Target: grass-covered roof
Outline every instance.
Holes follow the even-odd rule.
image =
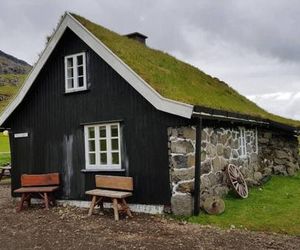
[[[229,86],[224,82],[207,74],[195,67],[179,60],[172,56],[164,52],[150,48],[138,42],[118,34],[88,20],[76,14],[72,14],[78,21],[101,41],[159,93],[163,96],[170,99],[194,105],[253,116],[277,122],[296,127],[300,127],[300,121],[296,121],[271,114],[267,112],[240,94]]]

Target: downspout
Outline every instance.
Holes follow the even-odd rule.
[[[196,143],[195,162],[195,172],[194,191],[194,215],[199,215],[200,209],[200,193],[201,177],[200,179],[201,171],[201,143],[202,123],[202,117],[201,117],[197,119],[196,130]]]

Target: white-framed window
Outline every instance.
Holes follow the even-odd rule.
[[[65,56],[65,91],[66,93],[78,91],[85,90],[87,89],[86,70],[86,55],[83,51],[82,53],[72,54],[74,55]]]
[[[85,144],[86,168],[89,169],[121,169],[121,152],[120,147],[121,143],[120,128],[120,123],[111,123],[109,124],[86,125],[84,128]]]
[[[243,127],[238,128],[240,129],[240,142],[241,156],[247,156],[246,139],[246,137],[245,128]]]

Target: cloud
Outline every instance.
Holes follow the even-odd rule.
[[[247,96],[249,99],[257,103],[268,111],[274,113],[284,116],[286,116],[286,114],[289,114],[289,117],[295,119],[300,119],[299,106],[300,108],[300,92],[292,93],[294,92],[275,92],[277,93],[272,93],[260,95],[253,95]]]

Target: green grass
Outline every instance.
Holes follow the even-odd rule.
[[[161,51],[155,50],[141,44],[141,43],[120,35],[75,14],[72,14],[78,21],[107,46],[120,58],[128,65],[141,77],[163,96],[167,98],[190,104],[222,110],[245,114],[271,120],[285,124],[300,127],[300,122],[294,120],[288,119],[271,114],[267,112],[230,87],[224,82],[207,74],[193,66],[183,62],[168,54]]]
[[[10,149],[8,136],[4,136],[1,132],[0,135],[0,166],[5,165],[5,164],[10,162],[11,160],[11,158],[10,153],[6,153],[11,151],[10,150]]]
[[[201,215],[187,218],[188,221],[194,223],[215,225],[224,228],[229,228],[232,224],[237,228],[246,228],[250,230],[274,232],[295,235],[300,235],[300,172],[296,176],[292,177],[275,176],[266,184],[261,188],[254,188],[250,190],[249,198],[245,199],[238,199],[232,196],[228,196],[225,200],[226,208],[223,214],[215,216],[202,213]]]
[[[5,108],[13,98],[19,90],[26,77],[26,75],[10,74],[0,74],[0,80],[3,85],[3,83],[6,85],[0,86],[0,95],[3,95],[8,97],[8,98],[2,101],[0,101],[0,115]],[[17,84],[13,84],[9,83],[14,80]]]

